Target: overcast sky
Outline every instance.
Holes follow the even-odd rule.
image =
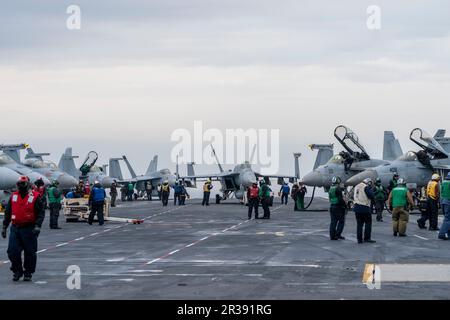
[[[153,154],[160,154],[160,167],[175,168],[170,162],[171,134],[177,128],[192,130],[194,120],[203,120],[205,128],[231,129],[240,128],[280,129],[281,172],[293,173],[292,152],[303,152],[301,171],[310,171],[316,154],[307,148],[307,144],[335,142],[332,133],[337,124],[346,124],[358,134],[373,157],[381,157],[383,130],[393,130],[400,139],[404,152],[415,147],[407,139],[412,128],[421,127],[432,133],[439,128],[449,129],[450,67],[450,1],[348,1],[254,0],[54,1],[4,1],[0,6],[0,99],[1,143],[29,142],[36,151],[52,153],[51,159],[57,161],[66,146],[72,146],[76,155],[84,156],[90,150],[98,150],[103,164],[110,158],[126,154],[139,172],[144,171]],[[81,7],[81,30],[68,30],[66,9],[71,3]],[[368,30],[366,8],[374,4],[381,8],[381,30]],[[216,168],[198,168],[215,172]]]

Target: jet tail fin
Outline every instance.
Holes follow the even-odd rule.
[[[125,162],[130,173],[133,179],[134,178],[137,176],[131,165],[128,160],[126,156],[125,155],[122,157]]]
[[[119,180],[117,181],[122,181],[123,179],[123,177],[119,161],[123,159],[121,158],[110,158],[109,161],[109,176],[113,178]]]
[[[396,159],[402,155],[403,154],[401,146],[398,139],[397,139],[392,131],[385,131],[384,134],[383,156],[383,160],[386,160],[391,161]]]
[[[1,144],[0,146],[0,150],[1,150],[15,161],[15,162],[20,163],[20,150],[28,148],[29,145],[25,143],[20,143],[22,144]]]
[[[446,130],[444,129],[438,129],[434,136],[435,139],[444,138],[446,133]]]
[[[20,163],[20,155],[19,150],[14,150],[6,149],[2,151],[15,161],[15,162]]]
[[[51,154],[49,153],[36,153],[31,149],[33,148],[27,148],[27,153],[25,157],[25,159],[34,158],[41,160],[43,160],[42,156],[48,156]]]
[[[76,178],[79,178],[80,174],[80,172],[77,168],[74,161],[75,158],[78,158],[78,156],[73,156],[72,153],[72,148],[70,147],[66,149],[64,153],[61,157],[58,166],[61,170],[67,173]]]
[[[313,170],[314,170],[320,166],[325,164],[333,157],[334,145],[332,144],[311,144],[309,146],[311,150],[318,150],[318,153],[315,162]]]
[[[192,162],[188,162],[187,165],[187,176],[190,177],[194,177],[195,175],[194,164],[196,163]],[[192,178],[188,179],[184,179],[186,185],[191,188],[196,188],[197,186],[196,182],[196,178]]]
[[[191,162],[187,163],[187,175],[190,176],[195,176],[194,164],[195,164],[194,162]]]
[[[439,129],[436,133],[434,137],[437,142],[443,147],[443,149],[449,153],[450,153],[450,137],[445,137],[446,131],[445,129]]]
[[[150,162],[146,172],[146,175],[150,175],[152,173],[156,172],[157,170],[158,159],[158,155],[155,155],[153,159]]]

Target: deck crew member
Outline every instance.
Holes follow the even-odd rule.
[[[38,243],[37,239],[39,235],[41,226],[45,217],[45,210],[39,193],[31,189],[30,179],[26,176],[21,176],[17,183],[18,190],[13,192],[6,207],[2,231],[2,237],[6,238],[8,225],[11,223],[9,242],[7,253],[11,263],[11,270],[13,273],[13,281],[18,281],[23,276],[25,281],[31,281],[33,273],[35,272],[37,260],[37,251]],[[24,252],[24,262],[22,265],[22,252]]]
[[[212,182],[210,179],[204,183],[203,190],[203,195],[202,206],[207,205],[205,206],[209,206],[209,202],[211,191],[212,187],[213,189]]]
[[[89,225],[92,225],[95,214],[97,216],[100,227],[104,224],[104,206],[106,195],[105,190],[99,182],[100,181],[95,181],[94,185],[91,191],[89,198],[89,204],[91,211],[89,215],[88,220]]]
[[[50,229],[61,229],[58,225],[58,220],[61,208],[61,204],[62,196],[60,191],[58,188],[58,184],[59,184],[57,180],[54,180],[51,186],[47,191],[48,200],[50,213]]]
[[[357,239],[360,244],[364,242],[369,243],[373,243],[377,242],[371,239],[372,223],[372,212],[370,207],[371,201],[374,197],[373,192],[371,186],[373,181],[369,178],[366,178],[360,183],[355,187],[354,194],[354,203],[355,201],[354,209],[355,215],[357,222]],[[363,228],[364,230],[364,237],[363,234]]]
[[[116,206],[115,204],[118,192],[117,191],[117,184],[115,179],[114,181],[111,185],[110,189],[111,203],[111,207],[115,207]]]
[[[267,184],[266,183],[264,179],[260,181],[260,185],[259,196],[262,206],[264,213],[264,214],[262,219],[270,219],[270,209],[269,207],[271,195],[271,190]]]
[[[444,216],[444,220],[440,229],[439,233],[438,238],[444,240],[448,240],[449,238],[448,234],[450,229],[450,171],[441,185],[441,193],[440,191],[441,199],[441,205]]]
[[[283,204],[287,205],[288,201],[289,194],[290,192],[290,188],[288,184],[289,183],[284,182],[280,189],[281,199],[281,204]]]
[[[161,188],[161,197],[163,205],[163,206],[167,206],[170,194],[170,189],[169,182],[166,180],[165,180]]]
[[[439,230],[438,227],[438,205],[440,197],[440,185],[439,187],[440,176],[437,174],[433,174],[432,177],[427,186],[426,192],[427,200],[427,209],[417,221],[419,228],[423,229],[426,228],[425,224],[428,219],[429,221],[429,231],[435,231]]]
[[[377,178],[375,184],[374,189],[373,187],[374,195],[375,209],[377,216],[376,218],[378,222],[383,222],[383,219],[382,214],[384,210],[386,198],[387,196],[387,190],[382,186],[380,178]]]
[[[330,204],[330,215],[331,219],[330,228],[330,240],[346,240],[342,235],[345,223],[345,218],[347,209],[347,205],[344,199],[343,190],[340,185],[341,181],[340,177],[336,176],[332,178],[332,185],[328,192]]]
[[[255,181],[250,188],[249,187],[247,191],[248,207],[248,219],[251,219],[252,215],[252,211],[254,210],[255,214],[255,219],[259,219],[258,213],[259,201],[260,201],[259,196],[259,190],[258,185]]]
[[[414,205],[413,197],[411,193],[406,187],[406,182],[401,177],[398,181],[398,185],[392,191],[389,196],[388,201],[390,208],[392,212],[393,230],[393,235],[395,236],[406,237],[406,232],[407,226],[409,219],[408,204],[411,209]]]

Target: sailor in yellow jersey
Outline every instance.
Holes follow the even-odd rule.
[[[427,200],[427,206],[428,208],[426,212],[422,214],[421,218],[417,220],[419,228],[424,229],[426,228],[425,224],[428,219],[429,221],[429,231],[435,231],[439,230],[438,227],[438,205],[440,198],[440,185],[439,187],[440,176],[437,174],[433,174],[432,177],[427,186],[426,192]]]
[[[210,180],[206,181],[203,187],[203,198],[202,205],[205,206],[209,206],[209,202],[211,190],[213,188],[212,183],[213,182],[209,179]]]

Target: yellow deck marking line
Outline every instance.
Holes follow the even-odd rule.
[[[372,277],[375,264],[372,264],[366,263],[363,275],[362,282],[363,283],[367,283],[370,277]]]

